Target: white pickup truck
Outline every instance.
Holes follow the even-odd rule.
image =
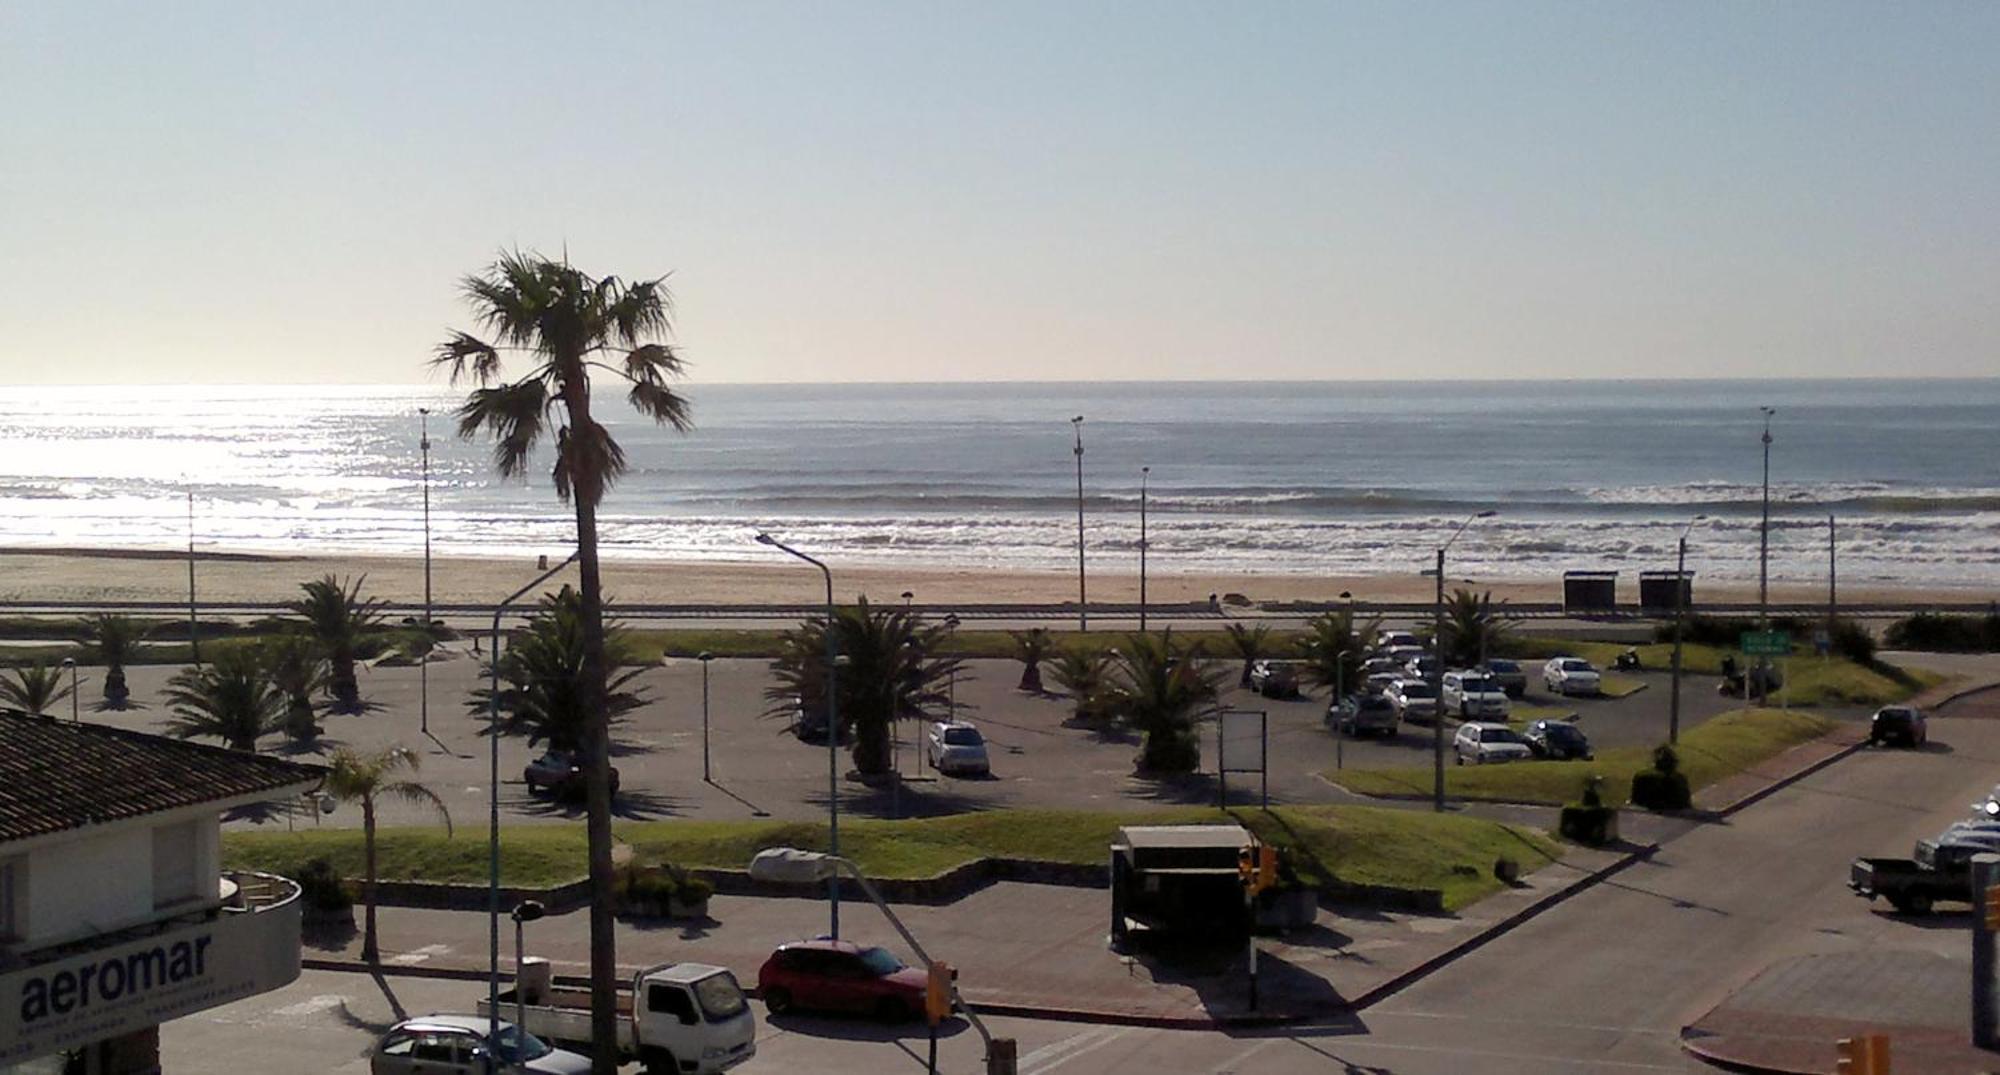
[[[755,1055],[755,1025],[744,994],[732,973],[724,968],[696,963],[673,963],[647,968],[636,975],[630,990],[619,992],[618,1036],[621,1059],[638,1059],[649,1075],[711,1075],[731,1069]],[[591,1037],[590,1000],[588,990],[552,988],[545,995],[526,998],[536,1003],[518,1004],[518,986],[499,995],[501,1018],[515,1021],[543,1040],[589,1048]],[[489,1015],[488,1000],[478,1000],[479,1015]]]

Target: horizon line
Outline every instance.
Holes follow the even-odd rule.
[[[899,387],[1008,386],[1335,385],[1462,384],[1469,385],[1532,384],[1869,384],[1983,382],[2000,380],[2000,375],[1943,375],[1919,374],[1896,376],[1834,374],[1794,376],[1580,377],[1461,377],[1457,376],[1378,378],[1176,378],[1154,379],[1122,378],[1041,380],[1037,379],[839,380],[680,380],[677,384],[717,387]],[[0,382],[0,391],[21,390],[126,388],[261,388],[282,387],[380,389],[462,389],[472,382],[408,381],[277,380],[263,381],[128,380],[88,382]]]

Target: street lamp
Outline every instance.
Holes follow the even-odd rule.
[[[1770,424],[1776,409],[1769,406],[1759,406],[1765,422],[1761,438],[1763,459],[1762,514],[1760,537],[1759,631],[1769,631],[1768,607],[1768,544],[1770,520],[1770,455],[1772,440]],[[1757,678],[1760,704],[1764,701],[1768,680],[1768,658],[1760,654]],[[1750,692],[1746,686],[1745,697]]]
[[[1675,579],[1675,601],[1669,731],[1669,744],[1677,743],[1680,712],[1683,638],[1683,624],[1688,588],[1685,567],[1688,536],[1694,526],[1708,518],[1705,514],[1698,514],[1688,521],[1679,537],[1677,545],[1677,567]]]
[[[1444,586],[1446,553],[1473,520],[1491,518],[1498,513],[1493,510],[1485,510],[1470,516],[1460,523],[1451,537],[1436,550],[1434,620],[1432,648],[1434,662],[1431,683],[1435,707],[1433,715],[1434,781],[1434,810],[1440,812],[1445,809],[1443,716],[1441,689],[1444,666],[1442,647],[1444,628]]]
[[[1147,557],[1148,550],[1147,519],[1148,481],[1151,466],[1141,466],[1142,479],[1140,503],[1140,514],[1141,532],[1138,545],[1139,553],[1139,596],[1140,600],[1139,621],[1139,629],[1142,634],[1147,630]]]
[[[705,783],[712,783],[710,767],[710,700],[709,665],[713,658],[712,652],[704,651],[696,656],[701,665],[702,681],[703,778]]]
[[[195,547],[194,490],[190,487],[186,492],[188,527],[188,606],[190,630],[190,641],[192,662],[197,669],[201,664],[196,610]]]
[[[914,595],[913,591],[907,590],[902,592],[900,596],[904,600],[906,613],[910,611]]]
[[[1077,540],[1079,583],[1079,632],[1087,632],[1087,597],[1086,592],[1083,465],[1084,450],[1081,441],[1081,427],[1084,417],[1079,415],[1072,419],[1075,441],[1074,451],[1077,481]]]
[[[499,763],[500,627],[503,614],[509,606],[575,561],[580,553],[574,549],[562,562],[547,570],[497,604],[494,609],[491,632],[489,699],[489,893],[489,1040],[497,1040],[499,1018],[498,985],[500,938]]]
[[[545,907],[540,901],[529,899],[517,904],[510,914],[515,924],[516,958],[517,1031],[525,1034],[525,991],[521,981],[524,968],[524,923],[541,919],[546,913]]]
[[[837,702],[837,629],[833,582],[829,568],[822,562],[781,542],[766,532],[755,534],[756,542],[779,550],[818,568],[824,576],[826,591],[825,659],[826,667],[826,718],[829,806],[829,852],[837,857],[839,851],[839,819],[837,746],[839,725]],[[833,940],[839,940],[839,883],[837,877],[828,876],[830,918],[829,934]]]
[[[61,667],[69,671],[71,680],[72,722],[80,724],[77,664],[73,657],[65,657],[61,663]]]
[[[427,424],[430,409],[419,407],[421,428],[420,447],[422,459],[422,490],[424,545],[424,615],[423,626],[426,643],[423,658],[420,662],[420,731],[428,735],[428,652],[433,629],[433,605],[430,515],[430,442]]]

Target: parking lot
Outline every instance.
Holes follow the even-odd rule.
[[[899,760],[904,780],[865,784],[853,775],[845,749],[840,752],[843,809],[867,816],[914,816],[996,808],[1131,809],[1166,804],[1215,802],[1215,732],[1205,735],[1202,772],[1177,779],[1140,779],[1131,772],[1137,737],[1067,725],[1071,706],[1063,696],[1020,693],[1018,662],[975,659],[955,684],[961,717],[977,723],[988,740],[993,772],[989,778],[937,777],[919,756],[916,724],[904,724]],[[616,813],[628,819],[818,818],[826,806],[826,748],[798,742],[781,720],[765,716],[767,669],[763,660],[717,660],[711,663],[708,750],[712,780],[703,781],[701,666],[694,660],[670,660],[640,676],[649,701],[617,728],[615,762],[622,774]],[[488,745],[466,703],[482,665],[468,655],[431,664],[429,734],[422,731],[419,668],[380,668],[363,671],[363,693],[381,708],[361,716],[324,716],[320,755],[340,745],[366,750],[399,743],[421,752],[423,780],[443,796],[461,822],[483,815],[487,799]],[[1341,795],[1317,774],[1335,768],[1427,764],[1431,729],[1406,723],[1393,739],[1339,740],[1324,726],[1324,691],[1295,700],[1268,699],[1231,689],[1228,704],[1268,712],[1272,802],[1322,802]],[[1665,672],[1639,673],[1647,688],[1627,698],[1550,698],[1532,673],[1525,704],[1573,712],[1596,748],[1650,744],[1664,740],[1670,694]],[[527,793],[521,768],[534,753],[522,739],[501,741],[501,809],[509,821],[560,822],[581,816],[577,808]],[[159,696],[171,668],[141,667],[129,672],[135,700],[148,707],[121,713],[84,713],[85,719],[154,730],[169,716]],[[1682,726],[1690,728],[1741,702],[1717,696],[1713,678],[1684,679]],[[277,818],[266,823],[355,825],[358,812],[345,808],[328,817]],[[1254,801],[1255,777],[1232,776],[1231,800]],[[399,805],[384,804],[384,823],[431,821]],[[286,749],[283,739],[271,737],[264,749]],[[96,694],[86,681],[85,703]]]

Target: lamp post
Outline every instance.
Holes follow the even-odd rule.
[[[1074,453],[1076,465],[1077,491],[1077,540],[1079,587],[1079,632],[1087,632],[1087,599],[1085,565],[1085,533],[1084,510],[1083,461],[1084,450],[1081,441],[1081,427],[1084,417],[1080,415],[1072,419],[1075,440]]]
[[[500,943],[499,832],[499,723],[500,627],[503,614],[509,606],[575,561],[579,554],[573,550],[562,562],[545,571],[496,605],[492,618],[489,693],[489,871],[489,1028],[489,1040],[498,1036],[498,976]]]
[[[910,611],[915,592],[908,590],[902,592],[900,596],[905,603],[905,609],[906,613]]]
[[[190,641],[192,662],[197,669],[201,666],[196,608],[195,553],[194,504],[193,491],[190,487],[186,492],[188,528],[188,606],[190,630]]]
[[[829,806],[829,854],[837,857],[839,853],[837,758],[838,729],[837,688],[837,629],[833,582],[829,568],[822,562],[783,543],[764,531],[754,535],[757,542],[777,549],[818,568],[824,577],[826,590],[825,662],[826,666],[826,718]],[[836,876],[828,876],[830,918],[829,934],[833,940],[839,940],[839,883]]]
[[[1151,466],[1141,466],[1142,479],[1140,503],[1140,516],[1141,532],[1138,545],[1139,551],[1139,596],[1140,600],[1139,621],[1139,629],[1142,634],[1147,631],[1147,556],[1148,550],[1147,517],[1148,482]]]
[[[419,661],[420,675],[420,731],[428,735],[428,652],[433,630],[433,606],[430,513],[430,442],[427,424],[430,408],[418,408],[421,426],[420,449],[422,460],[422,491],[424,546],[424,612],[423,627],[426,643],[423,659]]]
[[[1830,646],[1838,622],[1837,607],[1837,527],[1835,514],[1828,514],[1828,546],[1829,560],[1827,633]]]
[[[1768,544],[1770,520],[1770,456],[1772,440],[1770,429],[1771,418],[1776,412],[1774,407],[1760,406],[1764,424],[1761,440],[1763,461],[1762,504],[1760,536],[1759,631],[1769,631],[1768,605]],[[1759,655],[1757,685],[1760,704],[1765,700],[1768,679],[1768,657]],[[1750,692],[1746,687],[1745,698]]]
[[[526,998],[521,979],[524,968],[524,926],[526,922],[535,921],[543,918],[547,910],[540,901],[529,899],[517,904],[510,914],[515,924],[517,1018],[516,1022],[517,1032],[525,1032],[525,1014]]]
[[[1707,515],[1697,514],[1686,524],[1677,542],[1677,568],[1675,578],[1675,605],[1669,723],[1669,744],[1677,744],[1681,699],[1681,682],[1683,662],[1683,624],[1688,588],[1685,567],[1688,537],[1694,526],[1707,519]]]
[[[1497,511],[1485,510],[1470,516],[1460,523],[1451,536],[1436,550],[1434,617],[1432,649],[1434,662],[1431,678],[1434,705],[1433,722],[1434,776],[1434,811],[1441,812],[1445,809],[1443,711],[1441,697],[1441,688],[1444,665],[1442,648],[1444,621],[1444,585],[1446,553],[1473,520],[1494,517]]]
[[[702,676],[702,707],[703,779],[705,783],[712,783],[710,764],[710,698],[709,665],[713,658],[712,652],[704,651],[699,653],[697,659],[700,663]]]
[[[65,657],[61,663],[61,667],[69,672],[71,681],[72,720],[73,724],[80,723],[77,662],[72,657]]]

